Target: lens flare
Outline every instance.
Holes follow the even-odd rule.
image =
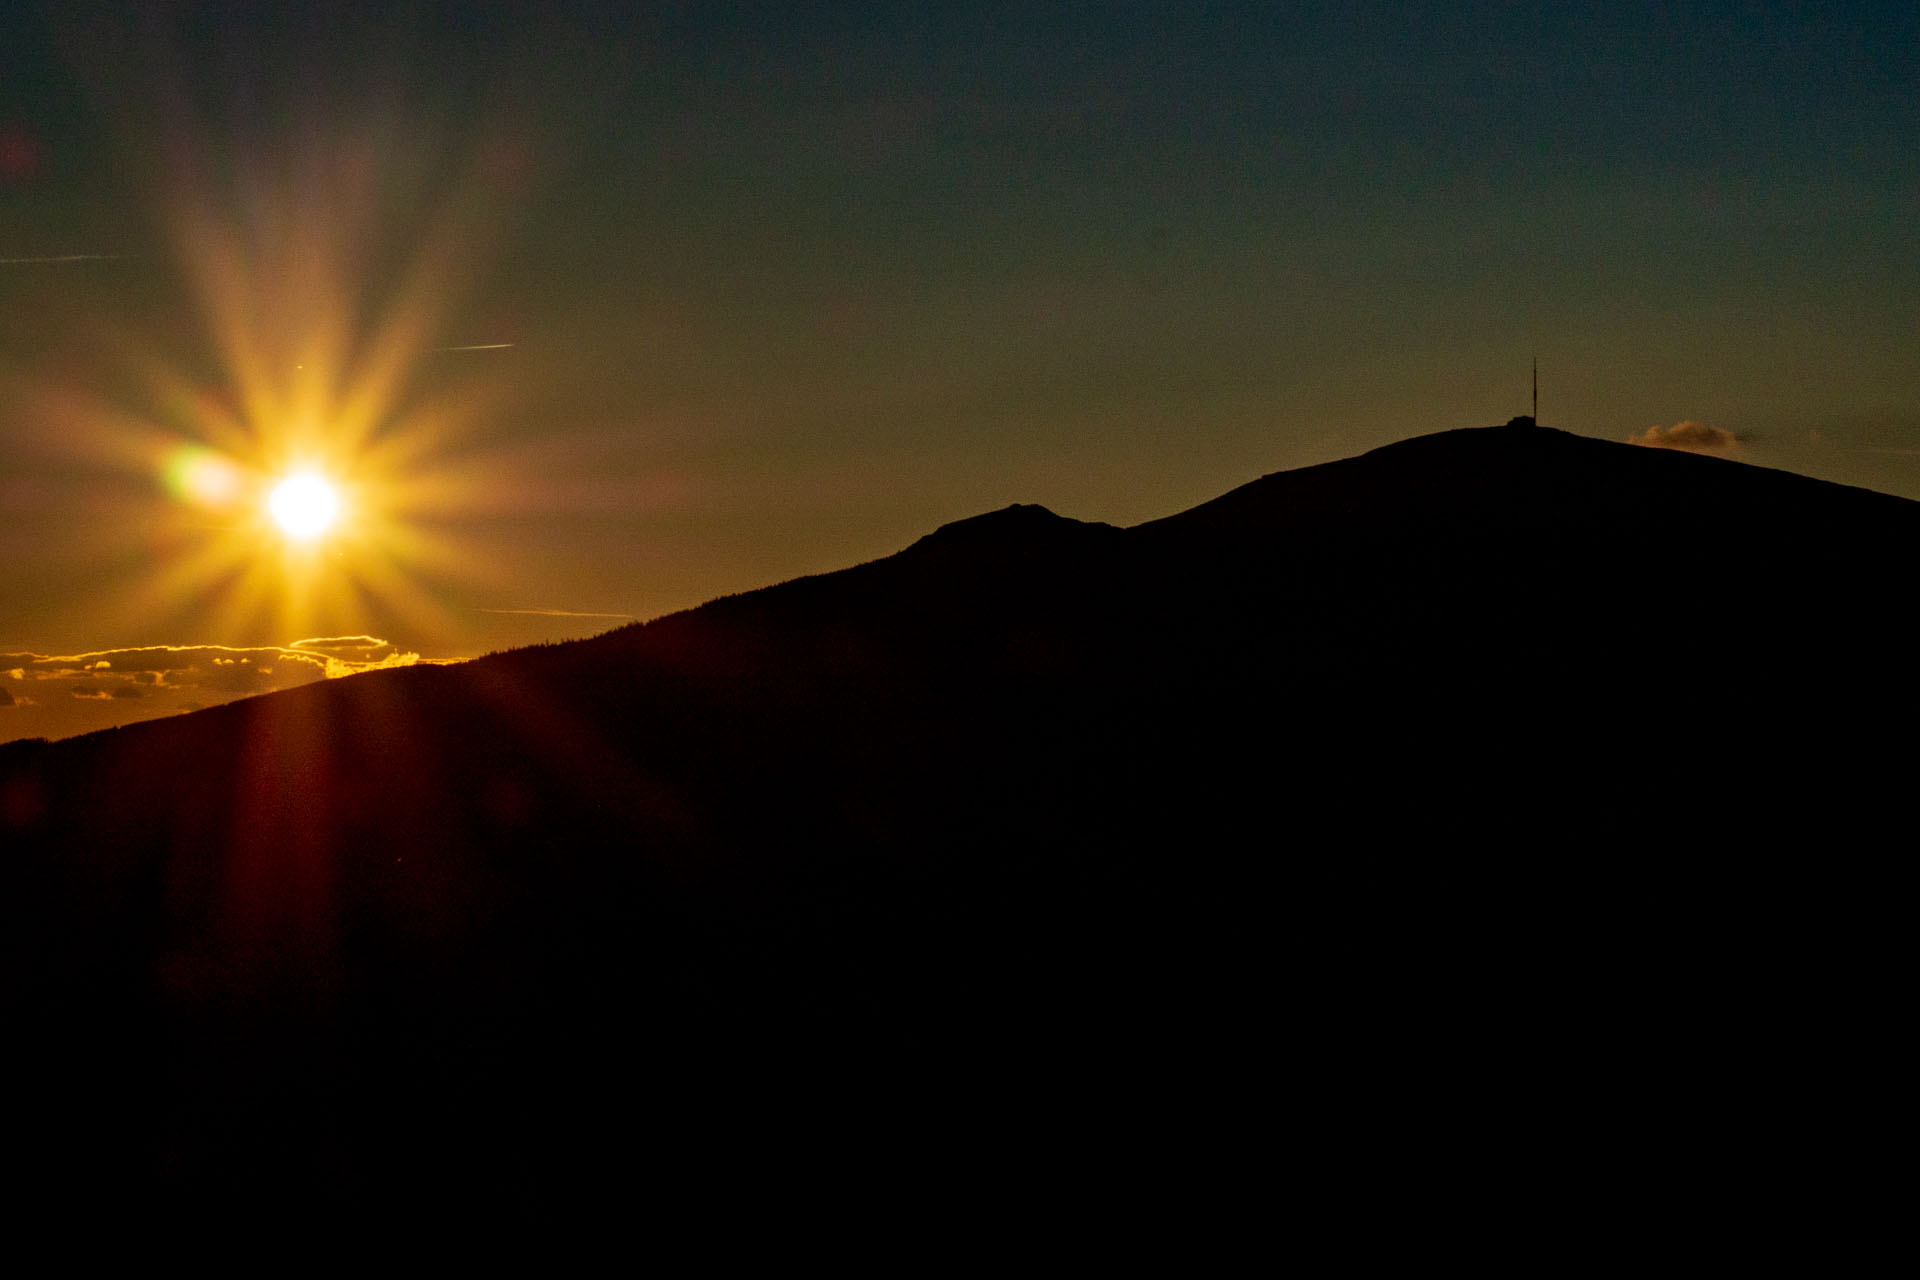
[[[162,476],[167,489],[176,497],[200,507],[218,510],[231,508],[240,500],[247,487],[247,478],[242,468],[231,460],[209,449],[187,445],[170,449],[162,465]]]

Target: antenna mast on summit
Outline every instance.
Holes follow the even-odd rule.
[[[1533,358],[1532,369],[1532,418],[1535,424],[1538,425],[1538,377],[1537,356]]]

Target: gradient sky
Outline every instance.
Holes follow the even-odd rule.
[[[273,18],[239,5],[60,4],[10,20],[0,48],[0,700],[0,739],[120,718],[214,671],[214,655],[242,649],[313,679],[304,639],[365,636],[368,660],[456,656],[578,634],[889,553],[944,522],[1018,501],[1121,525],[1170,514],[1262,474],[1527,412],[1529,359],[1540,358],[1544,424],[1613,440],[1693,421],[1737,437],[1740,458],[1920,499],[1920,10],[1912,4],[1601,6],[1593,17],[1530,4],[1044,4],[771,4],[313,5]],[[209,460],[263,470],[318,448],[383,518],[292,567],[269,536],[195,487]],[[188,677],[144,656],[148,695],[95,690],[93,663],[147,646],[208,646]]]

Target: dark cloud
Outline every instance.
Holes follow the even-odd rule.
[[[1640,435],[1628,437],[1628,443],[1650,447],[1733,456],[1740,451],[1740,440],[1732,432],[1692,420],[1683,420],[1670,427],[1652,426]]]
[[[16,704],[12,694],[3,686],[0,686],[0,708],[11,708]]]
[[[216,658],[210,665],[169,673],[169,686],[182,689],[195,688],[232,694],[252,694],[314,682],[325,677],[323,666],[315,662],[297,659],[257,662],[250,658]]]

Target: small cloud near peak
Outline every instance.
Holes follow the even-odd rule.
[[[1651,426],[1642,434],[1628,437],[1628,443],[1642,446],[1730,456],[1736,455],[1740,450],[1740,441],[1731,431],[1692,420],[1684,420],[1669,427]]]

